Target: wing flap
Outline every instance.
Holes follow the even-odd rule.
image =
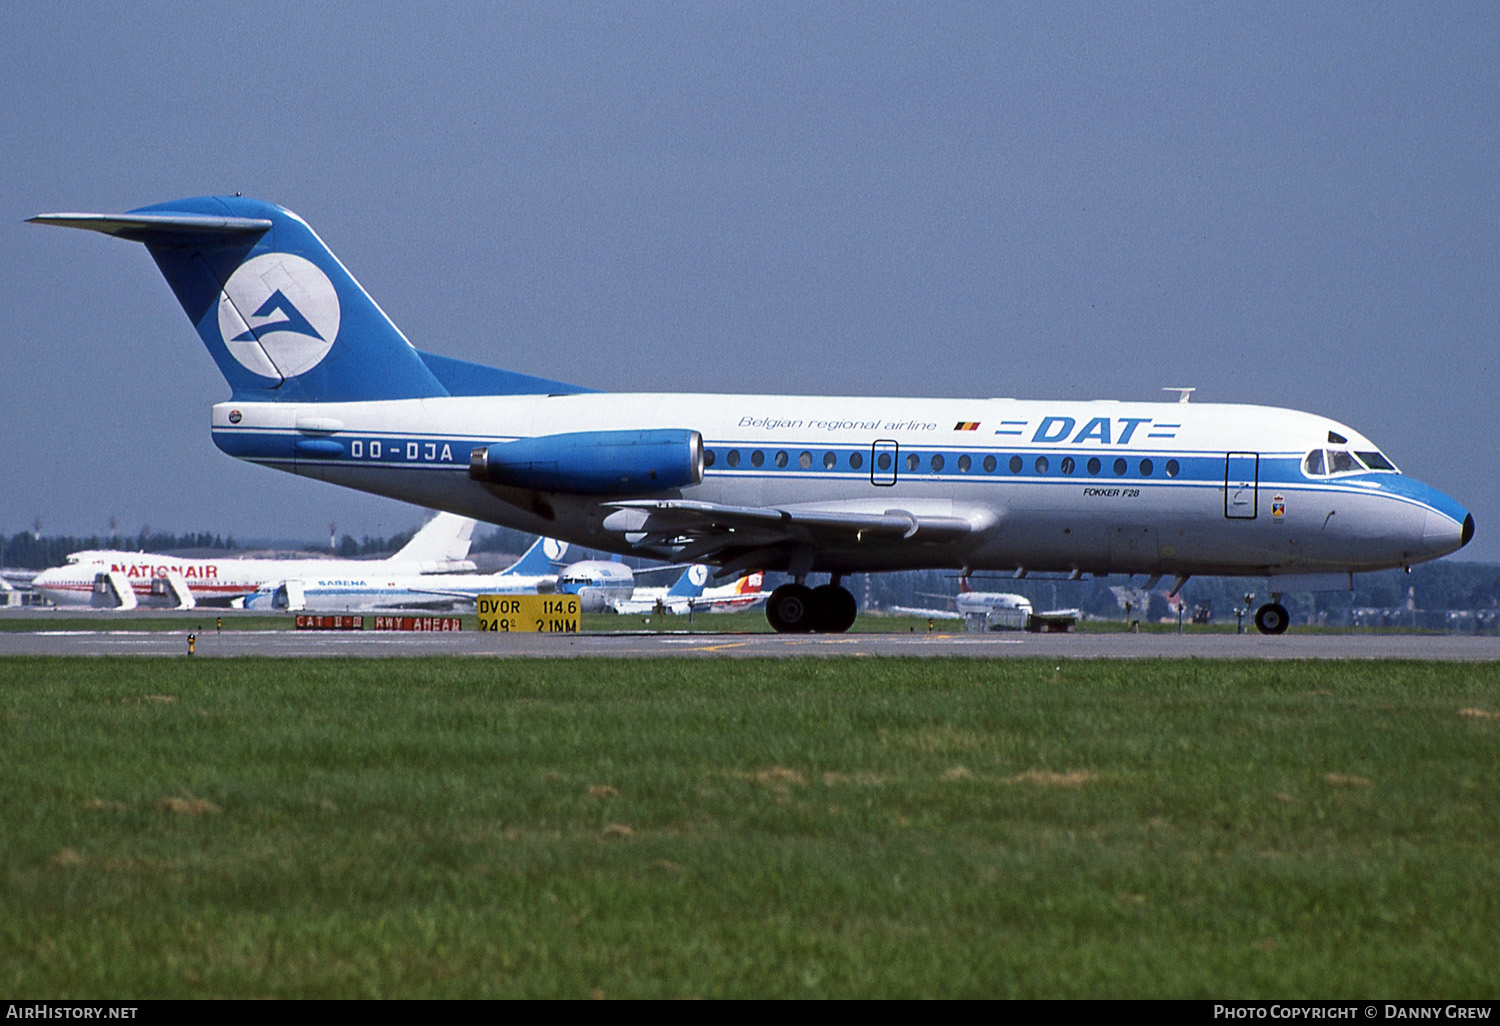
[[[924,543],[954,540],[986,527],[966,517],[922,514],[895,508],[878,511],[809,507],[743,507],[687,500],[629,500],[608,504],[616,509],[603,520],[604,529],[656,546],[673,539],[685,546],[680,559],[698,559],[730,547],[791,545],[842,546],[872,541]]]

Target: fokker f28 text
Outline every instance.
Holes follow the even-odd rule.
[[[856,602],[840,580],[851,573],[923,568],[1171,576],[1174,594],[1192,574],[1267,577],[1272,598],[1254,617],[1265,634],[1286,630],[1283,592],[1349,589],[1352,573],[1406,566],[1452,553],[1472,539],[1474,518],[1450,497],[1401,473],[1374,443],[1346,425],[1309,413],[1250,405],[600,392],[414,349],[302,218],[278,206],[242,197],[203,197],[150,206],[125,214],[47,213],[33,221],[93,230],[145,244],[231,387],[231,398],[213,407],[212,438],[229,455],[294,473],[604,550],[714,565],[720,579],[766,568],[792,575],[767,601],[767,616],[777,631],[847,631],[856,617]]]

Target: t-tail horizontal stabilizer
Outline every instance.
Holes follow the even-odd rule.
[[[44,214],[31,219],[35,223],[92,230],[145,244],[231,387],[237,400],[345,401],[436,397],[448,394],[414,349],[302,218],[276,205],[242,197],[197,197],[146,207],[123,214],[69,213]]]
[[[145,244],[231,388],[236,401],[334,402],[486,395],[579,394],[589,389],[416,350],[303,219],[280,206],[236,195],[175,200],[119,214],[65,212],[42,214],[28,220],[34,223],[94,231]]]

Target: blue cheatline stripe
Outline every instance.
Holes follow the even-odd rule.
[[[967,483],[1152,487],[1161,488],[1223,488],[1225,452],[1218,450],[1066,450],[1026,445],[1002,449],[953,446],[935,447],[914,446],[900,451],[896,473],[897,483]],[[448,435],[431,432],[339,432],[313,436],[294,429],[231,428],[214,427],[213,440],[227,454],[265,465],[294,463],[390,468],[468,471],[469,451],[476,444],[509,441],[511,436]],[[775,480],[794,474],[798,480],[846,481],[871,477],[871,447],[783,442],[777,444],[707,441],[704,449],[714,453],[714,464],[705,471],[708,476]],[[1260,453],[1258,489],[1266,492],[1281,488],[1355,495],[1381,494],[1459,520],[1464,512],[1439,491],[1397,473],[1375,472],[1338,479],[1309,479],[1300,472],[1303,453]],[[732,449],[741,453],[741,467],[727,467],[724,456]],[[754,451],[765,453],[765,465],[758,468],[745,465]],[[342,451],[317,452],[306,443],[335,443]],[[797,460],[803,451],[813,454],[813,466],[803,470]],[[1060,473],[1059,464],[1069,457],[1077,464],[1073,474]],[[968,473],[957,470],[958,457],[968,455],[973,463]],[[908,457],[918,454],[924,467],[918,470],[905,469]],[[1153,461],[1152,474],[1143,477],[1138,471],[1143,458]],[[1166,474],[1166,461],[1175,460],[1181,468],[1175,478]],[[936,472],[929,468],[933,455],[943,456],[944,469]],[[1047,457],[1049,470],[1040,474],[1034,465],[1038,456]],[[833,469],[822,466],[823,455],[832,451],[837,461]],[[1100,459],[1101,467],[1097,475],[1086,472],[1089,459]],[[1011,472],[1008,463],[1013,456],[1024,460],[1020,472]],[[787,452],[787,467],[775,467],[774,455]],[[1115,459],[1127,460],[1126,474],[1114,473]],[[995,456],[995,470],[982,469],[985,456]],[[439,459],[443,445],[450,446],[450,460]],[[410,443],[420,446],[415,458],[407,456]],[[370,443],[380,444],[381,455],[372,457]],[[850,466],[850,455],[859,454],[861,466]],[[354,442],[361,444],[360,457],[351,455]]]

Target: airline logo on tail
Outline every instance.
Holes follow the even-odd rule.
[[[314,368],[328,354],[338,333],[342,313],[337,294],[328,276],[312,262],[293,254],[269,253],[254,258],[238,267],[224,287],[217,312],[221,337],[232,356],[247,369],[264,377],[293,377]]]

